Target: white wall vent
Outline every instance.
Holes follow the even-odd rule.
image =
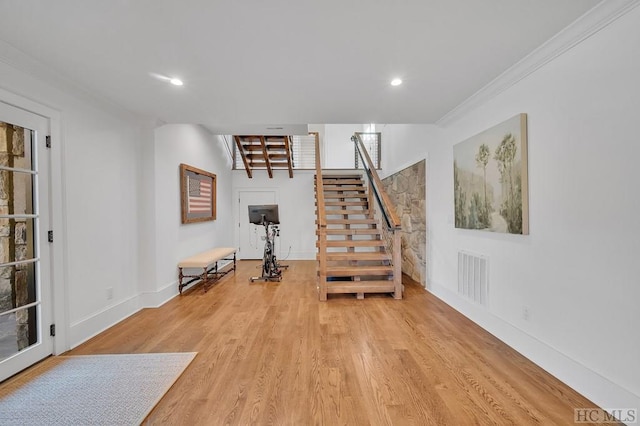
[[[488,306],[488,259],[483,256],[474,254],[464,251],[458,251],[458,293],[474,302],[484,306]]]

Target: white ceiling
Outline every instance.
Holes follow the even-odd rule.
[[[595,5],[599,0],[294,0],[3,0],[0,4],[0,39],[83,89],[138,113],[170,122],[201,123],[213,129],[241,125],[268,125],[320,123],[430,123],[434,122]],[[177,88],[153,77],[152,73],[183,78],[185,86]],[[405,84],[394,88],[388,84],[393,77],[401,77]]]

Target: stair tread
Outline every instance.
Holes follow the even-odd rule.
[[[384,245],[386,241],[379,239],[370,239],[366,240],[326,240],[327,247],[379,247]]]
[[[328,293],[333,293],[370,292],[387,292],[394,291],[394,284],[393,280],[363,280],[359,281],[327,281],[327,289]]]
[[[362,179],[362,175],[358,174],[322,174],[322,179]],[[314,177],[316,176],[318,175],[314,175]]]
[[[371,252],[385,249],[387,243],[384,239],[380,239],[377,235],[365,235],[352,237],[357,239],[350,239],[351,236],[337,235],[330,235],[325,238],[326,248],[362,248],[362,252]],[[316,247],[318,247],[320,243],[320,237],[316,242]],[[369,239],[365,239],[363,238],[374,237]]]
[[[326,266],[326,277],[363,276],[370,276],[389,275],[393,274],[393,266],[380,265],[368,266],[363,265],[359,266]]]
[[[326,199],[366,199],[368,196],[365,194],[325,194],[324,197]]]
[[[347,206],[351,205],[356,206],[365,206],[369,204],[369,202],[366,195],[344,196],[344,194],[340,194],[336,197],[328,197],[325,193],[324,202],[325,206]],[[358,203],[356,204],[333,204],[335,203]],[[316,197],[316,205],[318,204],[318,200]]]
[[[338,203],[342,202],[361,203],[359,205],[367,205],[369,201],[368,196],[363,193],[362,195],[354,196],[347,194],[339,194],[339,196],[327,196],[327,194],[324,194],[324,202],[326,206],[328,202],[329,203]],[[317,206],[318,194],[316,193],[314,199]],[[342,205],[340,204],[329,204],[332,205]]]
[[[325,209],[325,216],[346,215],[367,215],[370,213],[369,210],[358,210],[336,209]]]
[[[363,187],[363,181],[355,180],[345,180],[341,181],[337,180],[331,180],[329,181],[323,181],[323,187]]]
[[[322,186],[326,189],[325,190],[329,189],[340,190],[362,190],[366,188],[366,187],[363,182],[358,182],[354,184],[345,184],[344,182],[339,184],[323,182]],[[316,183],[314,180],[314,185],[315,187]]]
[[[324,206],[364,206],[368,204],[368,202],[366,201],[326,201]]]
[[[362,186],[357,186],[359,187],[354,186],[354,187],[347,188],[343,187],[336,187],[330,188],[324,187],[323,190],[325,193],[328,192],[338,192],[338,191],[342,192],[347,191],[352,192],[365,193],[365,188]]]
[[[377,220],[375,219],[371,219],[368,218],[364,219],[326,219],[325,222],[327,224],[339,225],[340,224],[377,224]],[[316,219],[316,224],[318,223]]]
[[[391,255],[387,253],[383,252],[348,252],[344,253],[332,252],[327,252],[325,256],[327,261],[342,261],[340,260],[349,261],[370,261],[381,260],[379,261],[391,260]]]
[[[347,229],[326,229],[326,235],[380,235],[382,230],[377,229],[361,228],[351,228]]]
[[[323,194],[325,198],[330,198],[334,199],[339,198],[354,198],[367,199],[368,195],[364,189],[360,190],[347,190],[349,191],[340,190],[340,192],[324,189]],[[317,190],[315,193],[317,199]]]

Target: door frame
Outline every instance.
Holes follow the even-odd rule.
[[[234,233],[234,244],[239,250],[240,246],[240,214],[239,210],[240,194],[242,192],[273,192],[275,195],[275,203],[279,205],[279,189],[276,187],[238,187],[233,190],[234,197],[233,201]],[[243,260],[242,253],[240,253],[239,259]]]
[[[64,175],[62,164],[64,150],[61,127],[61,112],[51,107],[44,105],[2,88],[0,88],[0,101],[11,106],[42,117],[47,120],[51,139],[49,174],[50,199],[49,203],[50,225],[54,232],[54,242],[51,248],[50,262],[51,266],[51,299],[52,319],[56,327],[56,335],[53,339],[53,355],[59,355],[69,349],[68,338],[69,333],[68,312],[68,302],[66,284],[67,269],[66,264],[67,253],[66,236],[65,193],[63,185]]]

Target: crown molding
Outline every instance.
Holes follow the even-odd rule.
[[[640,4],[640,0],[604,0],[525,57],[439,119],[435,124],[444,128],[482,104],[488,101],[514,85],[546,64],[568,51],[629,12]]]
[[[116,116],[126,119],[134,118],[139,119],[148,118],[106,98],[90,91],[78,84],[54,71],[49,67],[44,65],[36,59],[18,49],[2,40],[0,40],[0,62],[14,69],[46,84],[55,89],[79,99],[94,104]],[[60,106],[53,106],[57,109],[61,110]],[[10,90],[9,86],[4,88]]]

